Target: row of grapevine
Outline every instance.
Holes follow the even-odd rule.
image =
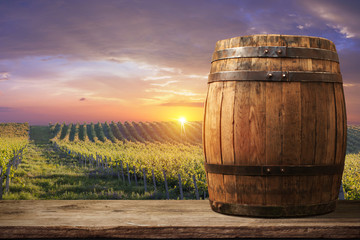
[[[140,122],[140,127],[144,129],[148,134],[151,138],[158,142],[169,142],[170,140],[161,132],[157,134],[156,133],[157,130],[155,126],[154,127],[152,123],[146,123]]]
[[[2,199],[3,191],[3,185],[5,185],[5,192],[9,191],[10,180],[15,177],[16,171],[18,167],[22,160],[24,151],[28,143],[28,138],[29,126],[27,123],[23,124],[17,123],[1,123],[0,126],[0,199]]]
[[[183,192],[188,199],[191,192],[193,197],[195,191],[202,196],[207,192],[206,178],[203,163],[203,153],[200,145],[190,145],[161,143],[121,142],[113,143],[109,141],[101,144],[89,141],[72,141],[57,141],[53,143],[59,151],[74,159],[79,159],[82,163],[88,167],[97,169],[97,173],[110,173],[125,174],[129,179],[132,175],[136,179],[144,179],[143,185],[154,183],[158,184],[158,192],[170,194],[174,199],[174,196],[181,196],[179,187],[181,186]],[[128,169],[125,173],[123,169]]]
[[[169,172],[164,169],[162,171],[163,179],[160,178],[155,174],[154,167],[150,170],[146,167],[138,168],[134,165],[130,165],[128,162],[124,163],[120,160],[118,161],[106,156],[100,155],[96,153],[96,155],[84,155],[80,153],[72,151],[65,147],[61,147],[55,142],[53,145],[56,150],[76,161],[77,161],[79,167],[83,167],[89,170],[89,177],[101,178],[116,177],[121,185],[128,186],[141,187],[145,193],[151,193],[151,197],[155,198],[178,199],[191,199],[195,198],[199,200],[201,196],[204,200],[208,194],[204,177],[198,180],[195,174],[182,176],[180,172],[177,175],[177,182],[173,180],[174,176],[168,175]],[[188,181],[192,178],[192,182]]]
[[[115,143],[121,141],[142,142],[140,143],[151,142],[155,142],[176,144],[180,143],[184,144],[197,145],[201,144],[201,122],[188,122],[185,126],[186,132],[182,132],[178,123],[174,122],[126,122],[123,123],[119,122],[104,123],[76,124],[71,123],[67,125],[65,123],[61,124],[57,123],[49,127],[53,135],[53,140],[80,141],[105,142],[109,141]]]
[[[360,125],[350,125],[348,126],[347,141],[347,154],[354,153],[356,154],[360,152]]]
[[[11,138],[27,138],[29,135],[29,124],[27,123],[0,123],[0,138],[6,138],[4,137]]]
[[[360,198],[360,152],[356,154],[351,153],[346,155],[346,157],[343,175],[343,184],[345,195],[345,199],[350,200],[359,200]]]

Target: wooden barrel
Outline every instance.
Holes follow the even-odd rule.
[[[211,69],[208,80],[208,89],[204,115],[203,134],[203,141],[210,205],[214,211],[226,214],[265,217],[287,217],[323,214],[333,211],[336,206],[344,164],[346,145],[346,111],[338,57],[334,44],[327,39],[315,37],[282,35],[254,35],[221,40],[217,42],[211,65]]]

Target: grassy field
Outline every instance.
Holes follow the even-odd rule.
[[[85,167],[79,164],[79,160],[74,150],[80,151],[84,154],[91,153],[94,149],[100,154],[112,153],[111,158],[123,159],[123,163],[137,162],[138,172],[144,164],[141,159],[148,160],[156,156],[161,155],[162,162],[167,164],[161,166],[155,173],[157,182],[163,184],[163,176],[160,170],[167,167],[167,174],[169,185],[169,194],[171,199],[179,199],[179,189],[177,183],[177,173],[182,172],[185,199],[195,199],[195,194],[191,175],[195,173],[198,183],[199,190],[203,192],[206,188],[202,164],[203,158],[201,145],[198,144],[200,135],[195,132],[196,128],[192,134],[191,142],[174,142],[178,136],[167,137],[168,125],[155,124],[143,125],[128,124],[120,127],[118,132],[113,131],[117,125],[106,124],[100,125],[93,124],[93,130],[91,124],[75,125],[69,126],[57,124],[52,126],[30,126],[30,141],[26,140],[28,144],[21,163],[14,173],[10,185],[10,191],[4,195],[2,199],[165,199],[165,189],[163,185],[158,185],[155,193],[151,180],[151,173],[147,172],[147,192],[144,191],[144,183],[140,178],[136,186],[133,181],[130,185],[127,180],[123,181],[119,175],[107,175],[100,171],[98,167],[90,166]],[[345,198],[351,200],[360,199],[360,126],[350,126],[348,133],[348,147],[343,178],[343,182],[345,193]],[[69,154],[63,151],[56,151],[50,141],[58,136],[57,142],[63,146],[74,151]],[[131,135],[131,131],[135,130],[134,126],[143,126],[144,131],[142,135]],[[143,136],[153,132],[149,126],[162,131],[159,138],[155,136]],[[181,163],[182,159],[196,164],[189,168],[190,163],[175,165]],[[17,131],[14,137],[23,136],[27,134],[24,127],[22,135]],[[150,143],[140,142],[141,139],[152,139]],[[7,140],[12,135],[7,131],[1,131],[6,133]],[[113,152],[109,151],[109,147],[103,148],[108,145],[113,147]],[[85,146],[80,144],[85,144],[91,148],[87,150]],[[179,157],[179,162],[174,161],[175,157]],[[166,139],[173,142],[166,143]],[[5,139],[1,134],[0,139]],[[147,151],[147,155],[141,156]],[[168,162],[173,161],[172,165]]]
[[[135,187],[127,187],[120,184],[117,178],[109,177],[90,177],[88,170],[76,164],[74,160],[65,156],[61,156],[48,144],[30,144],[26,155],[16,175],[17,177],[11,182],[10,193],[5,195],[3,199],[95,199],[142,199],[149,196],[141,194],[142,190],[140,186],[137,190]]]

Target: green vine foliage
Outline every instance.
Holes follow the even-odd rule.
[[[19,123],[1,123],[0,126],[0,168],[2,169],[0,177],[1,177],[3,182],[6,180],[7,169],[10,163],[11,168],[10,169],[10,173],[9,178],[13,178],[17,175],[15,174],[16,170],[12,164],[14,159],[20,153],[21,149],[23,155],[26,150],[23,150],[29,142],[28,137],[29,125],[26,123],[23,124]]]
[[[348,200],[360,200],[360,153],[356,154],[348,154],[346,155],[344,171],[342,180],[343,182],[343,186],[345,194],[345,199]]]

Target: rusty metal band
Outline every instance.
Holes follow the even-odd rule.
[[[228,203],[210,200],[210,205],[213,211],[218,212],[223,214],[243,216],[260,217],[278,218],[291,217],[299,217],[315,215],[324,214],[334,211],[336,207],[336,201],[332,201],[323,203],[316,204],[302,205],[280,206],[251,205],[245,204],[240,204]]]
[[[216,51],[213,53],[212,62],[225,59],[238,58],[300,58],[313,59],[328,60],[332,61],[339,62],[338,53],[330,50],[315,48],[285,47],[287,46],[260,46],[258,47],[243,47],[229,48],[221,50]]]
[[[284,71],[227,71],[223,72],[218,72],[209,74],[208,79],[208,83],[214,82],[229,81],[258,81],[281,82],[329,82],[342,83],[342,78],[341,74],[324,72],[306,72]]]
[[[343,170],[343,165],[303,165],[299,166],[289,165],[275,165],[253,166],[224,165],[214,164],[210,164],[204,163],[205,169],[207,173],[211,173],[229,175],[252,176],[305,176],[328,175],[341,174]]]

